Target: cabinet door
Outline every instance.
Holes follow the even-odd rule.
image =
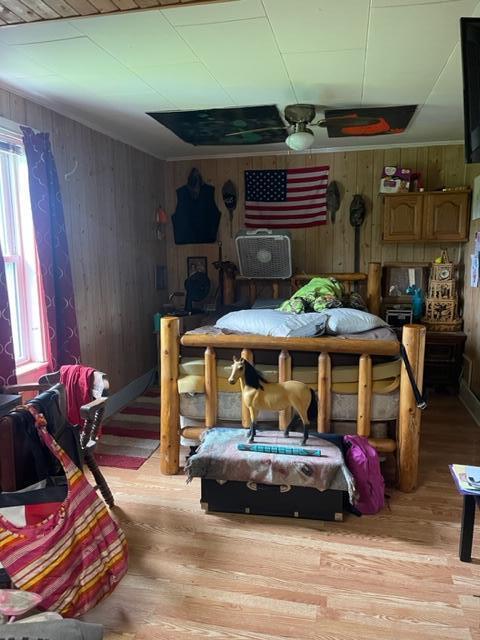
[[[421,194],[400,194],[398,195],[385,196],[384,203],[384,233],[383,238],[386,241],[403,242],[413,242],[421,240],[422,228],[422,219],[423,197]]]
[[[469,193],[448,193],[427,194],[425,198],[424,209],[424,237],[426,241],[441,242],[456,242],[468,240],[469,204]]]

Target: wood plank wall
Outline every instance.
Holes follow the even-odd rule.
[[[222,212],[219,235],[223,245],[224,258],[237,262],[233,240],[230,236],[228,216],[221,198],[221,188],[226,179],[232,179],[239,190],[238,206],[234,216],[234,233],[243,227],[244,211],[244,185],[243,174],[246,169],[263,169],[313,166],[327,164],[330,168],[330,180],[337,180],[341,186],[342,203],[334,224],[303,230],[293,230],[293,258],[295,272],[352,272],[354,265],[354,234],[349,222],[349,208],[353,195],[358,193],[364,196],[368,206],[368,214],[361,231],[361,263],[363,271],[371,260],[384,262],[403,261],[430,261],[440,254],[442,246],[429,244],[382,244],[382,198],[378,194],[379,179],[384,165],[400,165],[422,173],[425,189],[435,189],[444,185],[451,186],[473,185],[473,179],[480,171],[480,165],[464,165],[463,145],[439,145],[421,147],[395,148],[329,153],[274,155],[177,161],[168,161],[166,169],[165,206],[168,213],[174,212],[176,201],[175,189],[184,184],[192,167],[198,167],[205,181],[215,186],[217,204]],[[175,246],[171,228],[169,224],[167,239],[167,260],[169,275],[169,291],[182,291],[185,277],[187,256],[207,256],[209,261],[209,275],[215,284],[217,275],[211,264],[217,257],[217,245],[197,245]],[[480,343],[478,313],[480,309],[478,289],[472,291],[466,277],[465,304],[465,329],[468,334],[467,351],[475,362],[471,388],[480,396]],[[456,244],[447,247],[452,259],[463,263],[465,252],[469,257],[471,247]]]
[[[0,116],[50,133],[60,179],[73,275],[82,355],[82,362],[104,371],[109,375],[113,392],[118,390],[156,365],[156,346],[152,330],[152,317],[164,301],[165,292],[156,292],[154,284],[154,269],[156,264],[166,264],[165,243],[155,239],[154,211],[163,200],[164,162],[108,137],[12,93],[0,89]],[[68,178],[63,177],[77,165],[77,169]]]

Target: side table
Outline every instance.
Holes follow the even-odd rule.
[[[466,480],[466,471],[461,471],[467,468],[461,465],[449,465],[450,471],[455,482],[456,488],[463,497],[463,505],[459,546],[459,559],[463,562],[471,562],[471,556],[476,507],[480,505],[480,490],[469,489]],[[480,474],[480,468],[474,467],[478,470],[476,475]]]

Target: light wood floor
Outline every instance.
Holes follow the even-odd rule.
[[[88,615],[87,620],[102,622],[107,628],[106,639],[165,640],[275,640],[289,638],[298,640],[433,639],[480,640],[480,532],[474,542],[474,563],[460,563],[457,554],[461,501],[452,484],[447,466],[451,462],[480,464],[480,429],[455,398],[435,398],[423,419],[421,487],[413,495],[392,491],[389,509],[376,516],[348,517],[342,524],[249,516],[206,515],[199,508],[199,484],[186,485],[183,477],[161,477],[157,457],[152,458],[138,471],[105,470],[116,497],[117,511],[130,543],[130,571],[113,595]]]

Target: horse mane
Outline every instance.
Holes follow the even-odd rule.
[[[268,382],[256,368],[249,362],[246,360],[244,361],[245,369],[245,385],[257,389],[263,389],[262,382],[267,383]]]

